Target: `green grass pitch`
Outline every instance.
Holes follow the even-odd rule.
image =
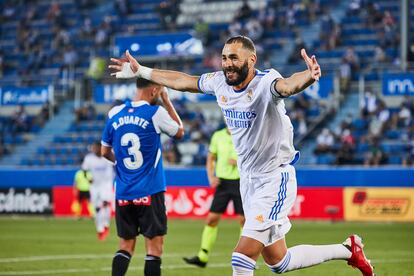
[[[2,216],[0,220],[0,275],[110,275],[110,271],[112,256],[117,248],[117,239],[114,227],[112,227],[110,237],[104,242],[99,242],[96,237],[92,220],[59,219],[39,217],[18,217]],[[384,276],[396,276],[414,275],[414,224],[356,223],[303,222],[294,221],[292,229],[287,237],[288,246],[305,243],[312,244],[320,244],[341,242],[351,233],[359,233],[364,239],[366,246],[366,253],[372,260],[376,268],[377,275]],[[207,268],[203,269],[189,266],[182,261],[182,257],[194,255],[198,250],[203,224],[203,220],[169,220],[169,232],[166,237],[163,261],[163,275],[219,276],[231,275],[231,267],[230,262],[232,250],[238,238],[240,230],[235,221],[221,221],[218,238]],[[337,276],[346,275],[361,275],[358,271],[347,266],[344,261],[333,261],[312,268],[291,272],[287,275],[333,275]],[[128,275],[143,275],[144,254],[143,241],[139,237],[135,255],[131,263]],[[254,275],[273,275],[260,258],[258,262],[259,268]]]

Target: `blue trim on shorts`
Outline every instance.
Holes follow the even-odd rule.
[[[270,213],[268,219],[272,219],[273,213],[277,207],[278,203],[279,205],[279,200],[277,200],[272,208]],[[278,199],[279,199],[281,191],[281,187],[282,187],[284,180],[284,176],[282,172],[281,174],[281,178],[282,176],[281,183],[279,188]]]
[[[284,190],[282,196],[282,200],[281,200],[282,202],[279,207],[278,212],[277,210],[276,216],[274,220],[277,220],[277,216],[280,212],[285,200],[287,195],[287,184],[289,180],[289,174],[290,173],[286,172],[285,181],[283,188]]]
[[[289,173],[287,172],[282,172],[281,175],[282,178],[281,183],[279,189],[278,196],[278,200],[276,201],[274,206],[273,206],[268,218],[273,220],[277,220],[277,216],[280,212],[286,198],[287,187],[287,183],[289,179]]]

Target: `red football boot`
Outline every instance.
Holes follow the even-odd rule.
[[[352,254],[350,258],[348,260],[348,265],[352,265],[351,266],[360,270],[364,276],[375,276],[374,269],[370,262],[366,257],[363,250],[364,244],[363,246],[362,240],[359,236],[354,234],[347,238],[347,239],[343,244],[349,248],[350,248]]]

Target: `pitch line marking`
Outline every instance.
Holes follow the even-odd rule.
[[[92,272],[101,271],[111,271],[111,267],[104,267],[106,268],[94,269],[58,269],[52,270],[30,271],[7,272],[0,272],[0,275],[41,275],[52,274],[61,273],[59,274],[74,273]],[[196,268],[187,264],[181,265],[162,265],[162,269],[168,270],[173,269],[196,269]],[[231,267],[229,263],[217,263],[213,264],[209,264],[208,268],[216,268]],[[127,269],[130,271],[142,270],[145,268],[142,266],[132,266]]]
[[[62,269],[48,270],[30,271],[0,272],[0,275],[4,275],[4,276],[8,275],[12,276],[13,275],[43,275],[61,273],[59,274],[78,273],[104,271],[111,271],[111,267],[104,267],[106,268],[94,269]],[[372,259],[373,263],[411,263],[413,259]],[[163,265],[162,268],[167,270],[170,269],[198,269],[186,264],[180,265]],[[220,268],[231,267],[230,262],[224,263],[213,263],[208,265],[208,268],[216,268],[214,269]],[[142,266],[132,266],[127,270],[141,270],[145,268]]]
[[[6,263],[27,262],[38,262],[42,261],[65,260],[89,259],[112,258],[115,254],[78,254],[76,255],[55,255],[33,256],[28,256],[9,258],[0,258],[0,263]],[[170,254],[166,253],[168,254],[163,254],[163,258],[178,258],[193,254],[191,253]],[[214,253],[214,251],[210,256],[224,256],[228,255],[230,261],[231,254],[220,253],[218,252]],[[136,255],[139,256],[141,255]]]

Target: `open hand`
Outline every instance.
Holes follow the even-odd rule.
[[[116,59],[118,58],[112,58],[110,59],[114,64],[109,65],[108,68],[113,70],[114,68],[115,72],[111,73],[111,76],[115,76],[117,78],[133,78],[137,76],[137,73],[140,65],[136,59],[131,55],[130,54],[128,50],[126,50],[125,54],[122,58]]]
[[[309,57],[307,54],[305,49],[302,49],[301,52],[302,57],[304,60],[310,72],[312,80],[319,81],[320,77],[322,76],[320,67],[316,59],[315,55],[312,55],[312,57]]]

